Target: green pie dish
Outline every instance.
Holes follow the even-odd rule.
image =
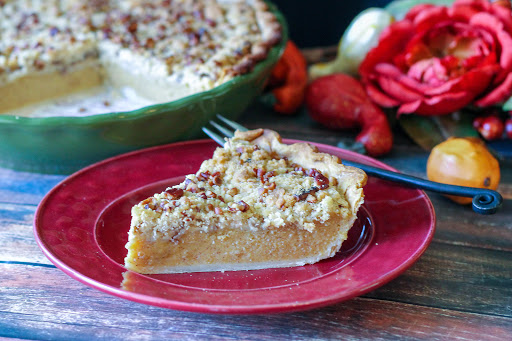
[[[119,112],[78,117],[46,117],[34,118],[9,115],[0,115],[0,166],[24,171],[59,174],[68,174],[95,162],[119,154],[143,148],[184,140],[205,137],[200,129],[218,114],[234,120],[261,94],[272,69],[279,59],[285,47],[288,35],[285,19],[273,4],[269,4],[282,26],[282,41],[270,50],[266,59],[258,63],[250,73],[235,78],[213,89],[170,102],[148,106],[128,112]]]

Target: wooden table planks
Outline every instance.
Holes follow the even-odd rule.
[[[311,311],[283,314],[238,316],[189,313],[147,306],[108,295],[77,282],[52,265],[37,247],[32,232],[32,219],[38,203],[51,188],[65,177],[21,172],[0,168],[0,338],[58,340],[141,340],[156,339],[267,340],[342,339],[346,340],[379,339],[386,340],[409,339],[439,340],[443,339],[482,340],[505,340],[512,335],[512,161],[502,161],[502,182],[499,189],[506,199],[502,210],[494,216],[480,216],[436,194],[429,194],[437,214],[437,229],[433,242],[418,262],[398,278],[362,297]],[[312,122],[304,113],[291,117],[277,116],[256,103],[239,121],[249,127],[268,127],[278,130],[285,137],[336,145],[340,141],[351,142],[355,133],[329,131]],[[397,130],[395,148],[383,161],[409,174],[425,176],[426,153]]]

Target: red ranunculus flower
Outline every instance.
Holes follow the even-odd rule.
[[[429,4],[418,5],[411,9],[403,20],[395,22],[382,32],[378,45],[369,52],[360,66],[359,71],[369,96],[378,104],[384,107],[398,107],[398,113],[415,113],[423,115],[437,115],[450,113],[471,104],[482,107],[499,103],[507,99],[512,93],[512,16],[510,8],[482,0],[458,0],[450,7],[437,6]]]

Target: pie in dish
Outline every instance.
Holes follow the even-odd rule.
[[[264,0],[38,0],[0,0],[0,113],[10,111],[23,106],[65,96],[90,89],[106,83],[116,88],[129,88],[142,98],[158,102],[166,102],[211,89],[239,75],[249,72],[257,62],[265,59],[270,48],[279,42],[282,28]]]
[[[318,152],[317,148],[305,143],[289,145],[281,143],[280,135],[270,130],[258,129],[245,132],[236,132],[234,137],[226,141],[224,148],[218,148],[211,159],[204,161],[196,174],[188,175],[182,183],[144,200],[132,208],[132,218],[125,262],[126,269],[148,274],[242,270],[298,266],[313,263],[332,256],[338,251],[355,221],[358,210],[364,199],[363,188],[368,176],[358,168],[344,166],[337,157]]]

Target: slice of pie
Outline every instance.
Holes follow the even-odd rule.
[[[281,143],[281,138],[275,131],[259,129],[245,132],[236,132],[234,138],[228,140],[223,148],[218,148],[211,159],[204,161],[197,173],[186,177],[184,182],[146,199],[132,208],[132,219],[125,263],[127,269],[146,274],[242,270],[298,266],[314,263],[334,255],[340,248],[355,220],[358,209],[363,202],[363,188],[368,176],[358,168],[344,166],[337,157],[318,152],[316,148],[306,143],[288,145]]]

